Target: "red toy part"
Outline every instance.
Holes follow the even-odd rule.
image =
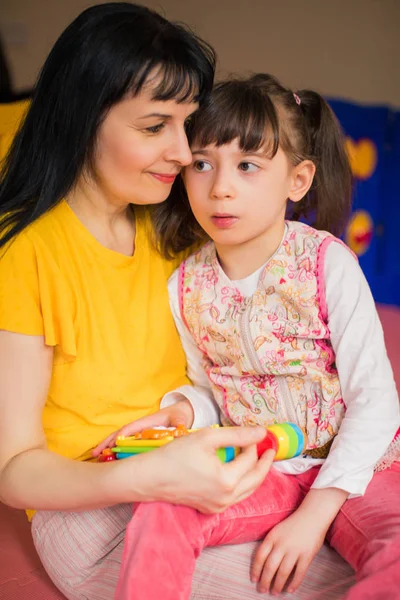
[[[98,458],[98,462],[107,462],[116,460],[116,456],[112,451],[110,448],[103,450],[101,454]]]
[[[267,435],[261,442],[257,444],[257,453],[259,458],[266,450],[272,449],[277,453],[279,444],[278,439],[274,433],[270,431],[267,431]]]

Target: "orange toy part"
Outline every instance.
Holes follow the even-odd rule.
[[[178,425],[174,430],[168,429],[160,429],[152,428],[146,429],[132,436],[134,439],[151,440],[155,440],[173,437],[179,437],[190,434],[190,431],[186,427],[182,425]]]
[[[183,425],[178,425],[173,432],[173,436],[175,437],[179,437],[184,436],[189,434],[191,432]]]

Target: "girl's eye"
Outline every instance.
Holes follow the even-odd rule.
[[[160,124],[146,128],[145,131],[149,133],[155,134],[160,132],[163,128],[164,127],[164,123],[160,123]]]
[[[244,172],[248,173],[252,173],[257,171],[259,168],[258,166],[252,163],[248,162],[241,162],[239,166],[239,169]]]
[[[205,172],[210,171],[212,167],[211,166],[210,164],[206,162],[201,160],[194,161],[193,166],[193,168],[198,172]]]

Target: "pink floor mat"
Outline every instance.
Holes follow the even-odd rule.
[[[30,529],[24,511],[17,511],[0,503],[0,599],[5,600],[63,600],[64,596],[58,591],[48,577],[41,564],[34,548],[30,533]]]
[[[31,539],[29,525],[23,511],[17,511],[0,504],[0,600],[65,600],[63,595],[58,591],[49,579],[41,565]],[[392,364],[398,388],[400,389],[400,310],[392,307],[379,307],[379,312],[385,333],[387,348]],[[339,568],[332,564],[333,569]]]

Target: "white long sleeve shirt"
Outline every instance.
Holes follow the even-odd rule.
[[[386,351],[382,329],[369,286],[358,264],[348,250],[338,243],[331,243],[327,249],[324,268],[328,322],[346,413],[326,460],[301,457],[274,463],[274,468],[288,474],[299,474],[318,464],[323,464],[312,488],[336,487],[348,491],[351,497],[363,495],[373,475],[374,466],[384,453],[400,424],[399,400],[390,363]],[[193,427],[203,427],[219,422],[219,409],[215,403],[208,379],[202,365],[202,355],[181,317],[178,296],[178,271],[171,276],[168,286],[171,308],[187,359],[187,373],[194,386],[186,385],[166,394],[162,400],[161,407],[169,406],[185,397],[191,402],[195,415]],[[245,296],[252,295],[256,289],[262,267],[243,280],[233,282]]]

